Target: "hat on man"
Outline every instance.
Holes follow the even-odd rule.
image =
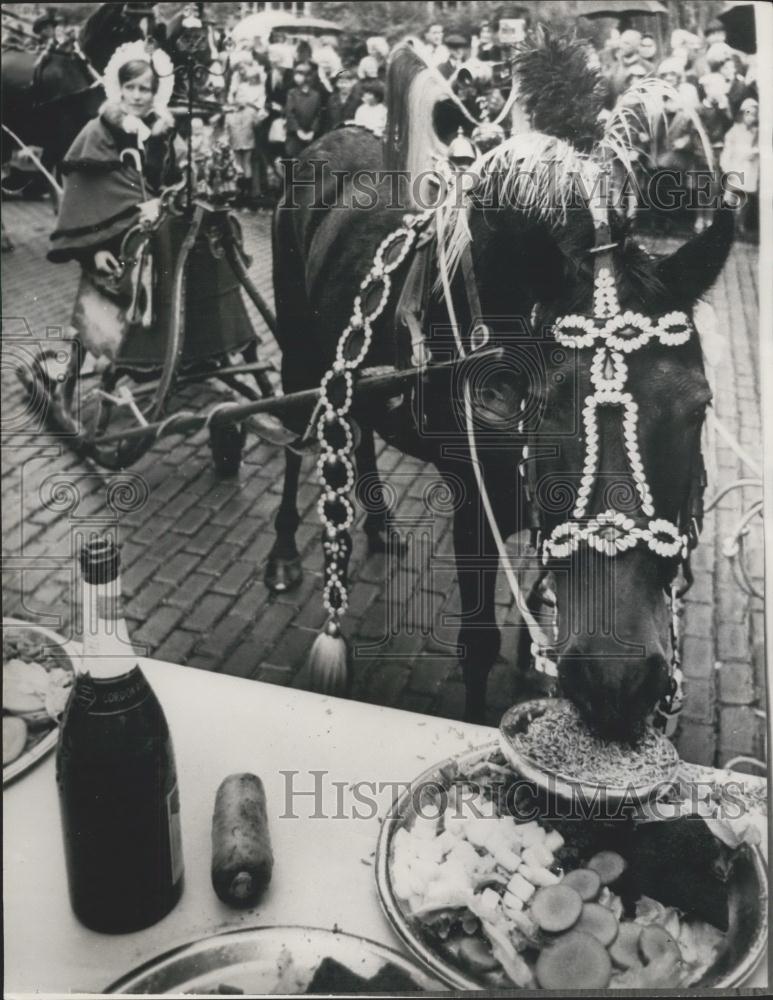
[[[459,49],[466,48],[468,44],[467,40],[462,36],[458,34],[452,34],[444,39],[445,46],[449,49]]]
[[[45,13],[38,16],[33,23],[32,30],[35,35],[40,35],[46,26],[54,28],[57,24],[63,23],[61,17],[53,10],[49,8]]]

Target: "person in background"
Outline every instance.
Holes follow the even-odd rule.
[[[291,159],[299,156],[303,149],[319,135],[321,127],[322,100],[319,92],[311,84],[312,69],[308,64],[298,63],[294,69],[293,74],[294,85],[288,93],[285,109],[287,124],[287,137],[285,145],[286,156]]]
[[[656,42],[654,36],[648,33],[644,33],[641,37],[641,41],[639,47],[639,56],[645,61],[654,64],[657,58],[658,51]]]
[[[728,97],[729,85],[720,73],[712,73],[705,79],[709,81],[704,89],[704,95],[697,108],[700,119],[713,154],[713,179],[711,191],[713,195],[719,195],[720,189],[719,167],[726,134],[733,123]],[[699,211],[695,227],[698,233],[709,226],[713,217],[713,207],[708,206]],[[699,169],[709,169],[709,164],[706,159],[702,145],[695,136],[693,143]]]
[[[671,86],[677,91],[679,102],[686,109],[696,109],[699,102],[698,89],[692,84],[687,82],[684,77],[684,72],[680,59],[673,57],[669,57],[661,62],[658,68],[658,77]]]
[[[360,81],[379,79],[379,74],[380,68],[379,63],[375,56],[367,55],[360,59],[357,69],[357,75]]]
[[[258,128],[258,144],[265,158],[272,165],[272,171],[268,180],[278,185],[279,163],[284,155],[286,138],[285,107],[288,93],[293,84],[292,71],[284,66],[286,55],[283,43],[272,42],[269,46],[268,53],[270,68],[266,78],[266,109],[269,117]]]
[[[54,39],[55,29],[60,20],[54,9],[48,8],[46,12],[37,17],[33,23],[32,28],[33,34],[36,36],[38,48],[43,50],[47,49]]]
[[[492,26],[488,21],[484,21],[480,27],[476,57],[485,62],[498,62],[502,60],[502,51],[500,46],[496,42]]]
[[[632,75],[648,75],[655,69],[651,63],[643,59],[639,52],[641,33],[632,29],[620,33],[619,40],[617,59],[609,75],[609,81],[615,100],[627,89]]]
[[[324,120],[324,130],[328,131],[345,122],[352,120],[359,104],[358,96],[355,92],[357,81],[356,73],[351,69],[344,69],[334,78],[334,88],[328,100]]]
[[[436,65],[437,70],[445,79],[449,80],[456,76],[458,71],[467,59],[469,55],[469,45],[467,40],[463,36],[454,34],[447,37],[445,42],[448,52],[448,58],[444,61]]]
[[[378,65],[378,79],[384,80],[386,75],[386,66],[388,59],[390,48],[388,41],[382,36],[372,36],[366,39],[366,45],[367,55],[375,59]]]
[[[268,48],[268,43],[264,37],[257,35],[253,39],[251,45],[251,52],[253,60],[260,65],[265,74],[269,70]]]
[[[744,100],[740,107],[738,119],[727,132],[720,158],[720,166],[723,174],[731,174],[726,179],[728,189],[741,195],[737,209],[737,224],[739,233],[744,235],[757,228],[759,180],[759,143],[758,102],[750,97]]]
[[[737,116],[743,101],[748,95],[748,89],[745,79],[737,71],[737,64],[735,59],[731,54],[718,67],[719,74],[726,80],[728,85],[727,98],[734,121]]]
[[[261,67],[250,59],[239,66],[239,74],[234,76],[229,102],[236,107],[227,115],[226,122],[229,138],[240,172],[239,188],[242,202],[245,206],[254,207],[259,193],[256,180],[256,162],[257,128],[267,116],[265,109],[265,83]]]
[[[444,62],[448,59],[448,50],[444,44],[444,29],[442,24],[436,22],[429,25],[425,30],[423,38],[424,42],[424,56],[427,62],[432,65],[437,65]]]
[[[379,138],[383,137],[386,125],[387,111],[384,102],[384,85],[378,80],[370,80],[363,85],[362,102],[355,112],[354,123],[370,130]]]
[[[314,57],[318,65],[321,79],[323,76],[329,81],[333,81],[341,71],[343,67],[342,61],[338,52],[336,40],[334,36],[327,35],[321,37],[318,46],[314,51]]]

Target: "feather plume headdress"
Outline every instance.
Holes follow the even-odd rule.
[[[578,43],[548,39],[549,59],[540,58],[540,48],[523,53],[520,74],[516,57],[520,102],[537,130],[517,133],[481,157],[449,187],[437,209],[438,228],[448,268],[452,273],[472,238],[468,222],[472,207],[509,207],[557,227],[565,224],[569,207],[590,209],[597,227],[607,220],[611,172],[633,177],[636,152],[642,152],[639,135],[652,136],[657,122],[665,117],[666,105],[677,106],[689,117],[701,141],[708,166],[714,165],[711,147],[697,112],[683,103],[677,90],[660,79],[646,78],[624,92],[604,122],[600,121],[601,101],[595,82],[599,74],[581,67],[574,81],[567,82],[567,58],[558,58],[563,49],[576,49]],[[562,115],[560,94],[567,88],[585,98],[585,113],[579,122],[577,113]],[[553,60],[554,87],[547,86],[548,66]],[[540,71],[532,76],[525,70],[536,63]],[[574,101],[570,108],[578,112],[579,105]]]
[[[119,80],[119,69],[127,63],[134,61],[143,61],[152,67],[158,79],[158,88],[154,96],[153,109],[160,114],[164,113],[170,101],[174,86],[174,67],[167,53],[160,49],[149,52],[144,41],[138,40],[121,44],[113,53],[104,71],[103,84],[109,104],[119,104],[121,99],[121,86]]]

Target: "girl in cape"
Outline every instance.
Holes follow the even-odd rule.
[[[104,78],[107,100],[97,118],[88,123],[75,139],[62,164],[64,192],[48,258],[55,263],[75,261],[81,265],[81,277],[71,322],[71,329],[82,358],[84,348],[94,356],[100,368],[118,362],[119,368],[152,370],[164,363],[166,336],[173,318],[172,283],[176,262],[190,222],[184,215],[160,214],[161,189],[180,180],[174,154],[174,122],[167,109],[174,81],[174,69],[167,55],[157,48],[151,55],[140,40],[119,46],[106,68]],[[239,284],[224,260],[210,252],[205,233],[201,232],[188,258],[183,361],[188,362],[247,348],[255,335],[239,292]],[[133,256],[126,251],[125,236],[140,222],[152,229],[150,241]]]

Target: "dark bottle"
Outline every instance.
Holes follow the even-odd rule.
[[[71,903],[77,917],[90,929],[110,933],[133,932],[156,923],[174,907],[182,894],[183,880],[179,800],[173,748],[165,715],[135,657],[121,609],[118,552],[112,539],[95,537],[80,550],[83,588],[83,661],[63,716],[57,752],[57,778]]]

